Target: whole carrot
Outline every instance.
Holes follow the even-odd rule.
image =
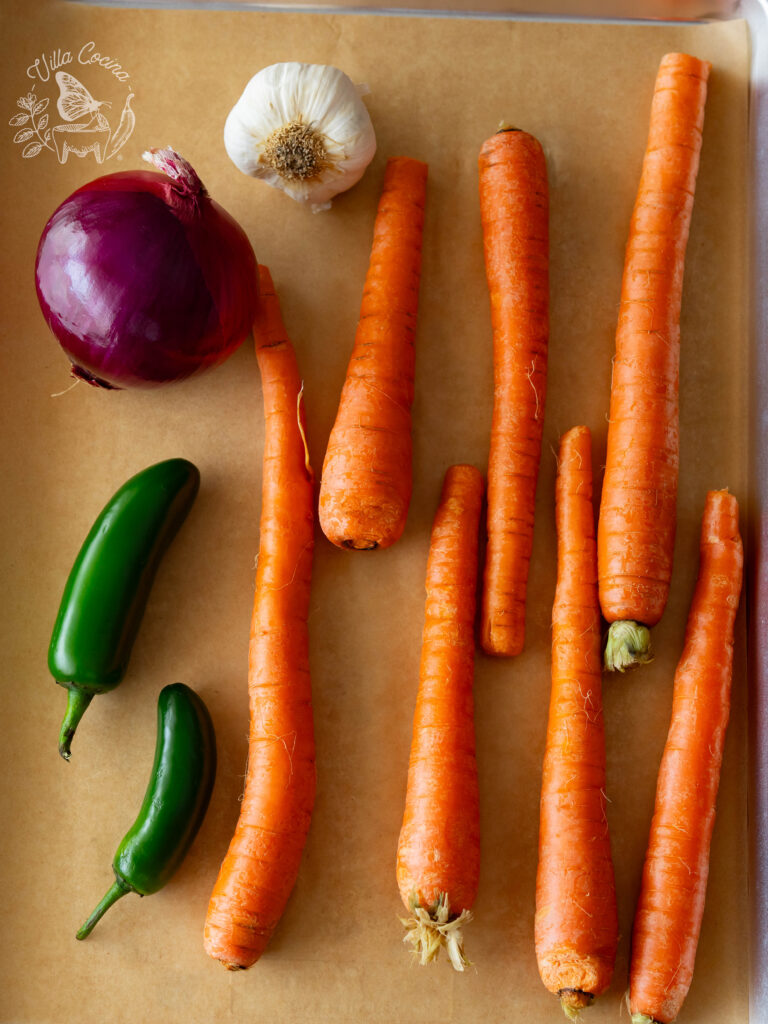
[[[673,52],[662,59],[655,84],[647,146],[626,249],[611,390],[606,466],[598,527],[598,556],[600,601],[604,617],[611,624],[605,654],[606,668],[621,670],[650,659],[650,628],[660,620],[668,596],[674,549],[679,451],[678,405],[680,318],[685,253],[689,232],[701,146],[709,64],[692,56]]]
[[[671,722],[658,777],[655,806],[633,930],[630,975],[630,1008],[633,1024],[670,1024],[677,1016],[690,987],[703,914],[709,865],[709,854],[726,729],[729,716],[735,620],[742,583],[743,559],[736,499],[726,491],[714,491],[707,494],[701,533],[700,566],[687,625],[683,652],[675,674]]]
[[[388,547],[402,535],[412,492],[411,406],[413,401],[415,356],[414,343],[418,303],[427,165],[411,158],[397,157],[388,161],[374,228],[373,243],[354,346],[323,465],[319,502],[319,520],[324,533],[336,546],[365,550]]]
[[[591,438],[588,428],[575,427],[561,438],[556,486],[556,513],[558,562],[557,581],[552,617],[552,685],[541,794],[539,856],[536,889],[535,944],[540,975],[546,987],[559,996],[565,1015],[572,1019],[610,985],[618,941],[617,906],[606,811],[605,746],[601,683],[601,621],[597,590],[597,570],[592,483]]]
[[[479,806],[473,711],[474,635],[478,556],[478,534],[484,486],[481,474],[473,466],[459,465],[448,469],[432,531],[426,578],[427,594],[419,682],[413,730],[404,816],[397,851],[397,880],[402,900],[410,912],[405,937],[423,964],[430,962],[444,946],[455,969],[462,970],[467,962],[463,949],[462,925],[467,921],[477,892],[480,860]]]
[[[313,477],[306,455],[301,381],[294,352],[287,337],[269,271],[260,266],[260,303],[254,330],[256,353],[262,377],[266,429],[264,446],[260,543],[249,651],[250,728],[246,780],[237,824],[209,903],[203,939],[207,953],[232,970],[250,967],[264,951],[294,886],[310,823],[315,793],[315,754],[309,671],[307,623],[313,550]]]
[[[503,129],[484,143],[479,154],[480,205],[493,337],[494,395],[488,473],[487,550],[483,595],[481,640],[484,651],[497,655],[516,655],[524,645],[526,589],[533,541],[534,507],[543,429],[549,328],[548,297],[548,187],[545,157],[539,141],[523,131]]]

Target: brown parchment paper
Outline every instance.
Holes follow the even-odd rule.
[[[636,26],[285,13],[117,11],[59,4],[43,7],[13,1],[2,13],[2,364],[2,697],[0,1020],[17,1024],[171,1024],[383,1022],[397,1024],[454,1024],[557,1021],[561,1010],[539,982],[532,945],[540,772],[548,706],[550,617],[554,586],[553,452],[561,432],[582,421],[594,431],[594,465],[602,466],[623,249],[641,163],[655,71],[663,53],[680,48],[713,61],[702,161],[687,262],[682,326],[680,499],[675,573],[667,613],[654,633],[657,660],[637,674],[605,681],[609,814],[617,878],[622,937],[612,990],[587,1014],[591,1022],[629,1020],[623,1005],[634,904],[670,707],[671,687],[696,570],[700,518],[706,489],[728,486],[746,504],[747,269],[745,252],[748,40],[744,24]],[[319,788],[312,828],[296,889],[268,951],[252,971],[228,974],[202,951],[202,927],[208,896],[235,821],[245,765],[247,724],[246,653],[259,522],[263,430],[260,386],[250,341],[216,372],[161,390],[108,393],[69,384],[68,364],[39,315],[32,278],[36,244],[48,215],[76,187],[100,173],[139,166],[143,148],[171,143],[193,163],[215,198],[242,223],[275,279],[304,376],[312,461],[320,469],[353,338],[385,159],[403,153],[430,163],[414,413],[415,492],[405,535],[391,550],[369,554],[341,553],[318,532],[310,627]],[[475,966],[460,977],[443,961],[429,970],[413,966],[403,944],[394,871],[417,679],[429,530],[444,471],[454,461],[486,466],[492,383],[491,343],[477,200],[476,159],[480,144],[504,120],[537,134],[547,151],[551,183],[551,340],[549,382],[524,654],[511,662],[476,657],[476,712],[483,840],[482,878],[466,948]],[[68,766],[57,755],[56,740],[66,696],[47,674],[46,650],[64,579],[94,516],[128,475],[174,454],[191,458],[203,473],[200,497],[160,569],[126,679],[114,693],[95,699],[79,729]],[[378,153],[361,183],[318,216],[235,170],[222,147],[222,123],[250,76],[263,65],[288,59],[336,64],[370,89],[367,103],[378,134]],[[219,772],[209,814],[185,864],[164,891],[121,901],[83,944],[73,934],[111,881],[111,858],[143,798],[154,750],[157,693],[174,679],[195,686],[210,707],[219,740]],[[746,698],[743,610],[740,614],[733,702],[714,840],[709,890],[694,982],[680,1021],[741,1024],[747,1019]],[[26,69],[55,50],[77,52],[88,42],[129,71],[137,127],[120,156],[98,168],[92,155],[59,164],[48,151],[24,160],[8,121],[32,86],[55,106],[56,83],[30,80]],[[127,88],[102,69],[79,67],[91,95],[119,106]]]

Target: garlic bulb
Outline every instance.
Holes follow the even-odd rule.
[[[351,187],[361,178],[376,150],[375,134],[368,112],[355,85],[343,72],[332,66],[287,62],[274,64],[259,71],[248,83],[225,122],[224,141],[228,155],[242,172],[265,181],[315,210],[327,209],[333,196]]]

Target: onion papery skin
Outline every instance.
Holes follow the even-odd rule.
[[[235,351],[251,329],[258,299],[256,258],[245,231],[219,204],[212,200],[190,167],[183,161],[191,176],[178,181],[156,171],[129,171],[104,176],[80,188],[60,205],[45,226],[38,246],[35,277],[39,302],[47,323],[72,362],[74,375],[108,389],[159,385],[185,378],[220,363]]]

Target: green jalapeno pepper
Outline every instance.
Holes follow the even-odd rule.
[[[154,762],[150,780],[138,817],[119,845],[113,861],[115,882],[77,933],[78,940],[86,938],[103,915],[118,899],[130,892],[144,896],[158,891],[168,882],[183,860],[203,821],[212,791],[216,769],[216,745],[212,721],[203,701],[192,689],[180,682],[166,686],[160,693],[158,700],[158,728]]]
[[[59,736],[59,751],[66,760],[70,758],[70,744],[81,717],[95,694],[113,690],[123,677],[160,560],[184,520],[198,491],[200,478],[197,468],[186,459],[175,458],[152,465],[127,481],[108,502],[96,520],[78,554],[66,584],[51,639],[47,665],[58,684],[69,688],[67,708]]]

